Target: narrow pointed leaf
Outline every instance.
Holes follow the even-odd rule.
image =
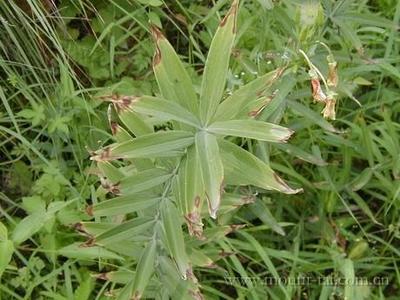
[[[38,232],[44,225],[48,219],[49,219],[50,215],[43,211],[38,211],[26,217],[19,222],[12,233],[11,238],[15,244],[20,244]]]
[[[142,254],[138,264],[136,268],[136,272],[133,281],[133,294],[131,299],[139,299],[142,297],[143,293],[151,278],[154,271],[154,266],[156,255],[156,240],[152,239],[147,245]]]
[[[181,218],[174,204],[168,199],[166,199],[163,204],[161,210],[163,225],[165,236],[171,256],[174,260],[181,275],[182,279],[187,279],[187,274],[189,273],[190,269],[189,261],[186,253],[182,228],[181,223]]]
[[[143,171],[142,171],[130,176],[127,176],[120,182],[119,187],[120,193],[124,195],[136,193],[147,190],[154,187],[159,185],[167,181],[172,175],[164,169],[158,168],[155,168]]]
[[[173,48],[168,41],[156,27],[152,27],[152,34],[156,44],[156,52],[153,61],[153,68],[160,91],[163,97],[167,100],[179,103],[183,107],[193,113],[196,113],[198,109],[198,102],[196,94],[193,88],[192,82],[183,65]]]
[[[285,143],[289,138],[293,132],[292,130],[281,126],[266,122],[248,119],[249,120],[233,120],[218,122],[216,122],[210,125],[207,130],[213,133],[225,136],[235,136],[248,138],[271,142],[280,143]]]
[[[138,97],[130,107],[134,111],[139,113],[157,117],[166,120],[172,120],[184,123],[191,126],[198,127],[199,123],[198,119],[190,112],[186,109],[177,103],[163,99],[147,96],[141,96],[143,97]]]
[[[221,152],[221,157],[223,158],[223,162],[226,175],[226,183],[236,185],[252,185],[269,190],[276,190],[284,193],[291,194],[300,192],[302,189],[291,189],[268,165],[252,154],[238,146],[230,142],[221,140],[220,142]]]
[[[261,201],[257,201],[251,205],[250,206],[251,211],[265,224],[268,226],[274,231],[283,236],[285,236],[285,233],[283,229],[276,220],[272,214],[267,206]]]
[[[238,8],[238,1],[235,0],[230,9],[219,25],[211,43],[204,70],[200,98],[200,113],[203,123],[208,123],[213,116],[222,98],[225,87],[231,53],[235,37],[236,27],[236,20]]]
[[[99,258],[106,259],[112,259],[123,260],[123,258],[113,252],[108,250],[101,247],[95,246],[88,247],[84,246],[80,243],[75,243],[58,250],[59,254],[70,258],[85,259],[94,260]]]
[[[154,220],[150,218],[144,217],[139,217],[134,219],[133,219],[116,226],[102,233],[95,238],[96,244],[104,245],[111,244],[122,241],[131,239],[137,235],[146,232],[150,228],[154,226]]]
[[[96,155],[91,158],[92,160],[101,161],[113,160],[123,158],[146,158],[167,157],[174,153],[174,150],[181,150],[192,144],[194,140],[192,133],[184,131],[174,130],[176,131],[161,131],[154,133],[145,135],[120,144],[114,144],[96,152]]]
[[[263,94],[266,89],[268,89],[279,76],[283,69],[277,69],[262,76],[241,87],[235,91],[227,98],[223,102],[219,104],[217,111],[215,115],[214,120],[222,121],[226,120],[235,119],[239,116],[246,104],[253,100],[257,99]],[[245,112],[246,117],[249,112]]]
[[[133,111],[130,109],[120,109],[118,114],[120,119],[125,126],[136,136],[140,136],[152,133],[154,131],[151,125],[146,122],[144,118],[137,113]]]
[[[118,168],[114,166],[109,162],[98,162],[97,165],[103,175],[113,183],[116,183],[120,181],[124,176],[124,174]]]
[[[12,255],[14,251],[14,246],[12,241],[7,239],[3,240],[0,239],[0,279],[2,274],[8,265],[12,257]]]
[[[195,146],[189,147],[186,155],[179,168],[174,187],[174,193],[182,213],[184,216],[189,230],[189,234],[199,237],[202,235],[202,229],[203,225],[201,221],[201,210],[203,202],[204,188],[199,161]]]
[[[122,214],[126,214],[145,209],[155,205],[160,202],[160,198],[138,197],[134,195],[129,195],[125,196],[122,196],[112,199],[104,201],[100,203],[96,204],[92,207],[92,214],[95,216],[110,216]]]
[[[219,151],[219,147],[215,136],[206,132],[200,132],[196,134],[196,148],[200,163],[201,172],[205,188],[205,192],[208,202],[210,216],[216,219],[216,214],[220,205],[223,181],[224,177],[224,171]]]

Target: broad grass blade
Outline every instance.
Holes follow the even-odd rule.
[[[250,119],[246,120],[232,120],[212,123],[208,128],[208,131],[217,134],[225,136],[234,136],[254,139],[262,141],[272,142],[277,143],[285,143],[289,139],[293,132],[293,131],[287,128],[275,124]]]
[[[208,201],[209,213],[212,218],[216,218],[216,214],[220,205],[223,181],[224,177],[224,171],[222,162],[219,151],[219,147],[215,136],[206,132],[200,132],[196,134],[195,141],[196,148],[199,159],[202,176],[205,188],[205,193]]]
[[[200,114],[202,122],[206,124],[211,120],[222,98],[225,87],[230,57],[235,37],[236,29],[236,20],[239,2],[235,0],[230,9],[220,24],[215,34],[210,47],[205,66],[201,88],[200,103]]]

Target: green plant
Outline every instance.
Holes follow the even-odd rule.
[[[91,159],[96,161],[101,174],[103,189],[119,197],[95,204],[87,209],[90,214],[100,219],[106,227],[97,233],[87,232],[91,237],[87,243],[88,247],[96,245],[111,249],[123,241],[134,242],[142,253],[136,262],[136,275],[120,293],[119,299],[141,298],[154,270],[159,274],[163,273],[156,267],[162,258],[175,265],[181,277],[197,284],[192,268],[196,263],[189,258],[188,252],[202,251],[182,228],[182,222],[186,222],[189,235],[203,242],[210,239],[210,235],[204,233],[203,226],[205,215],[203,204],[207,201],[209,215],[215,219],[220,212],[233,209],[247,203],[238,191],[238,186],[253,185],[262,189],[279,191],[287,194],[297,193],[301,189],[292,189],[272,171],[268,164],[235,144],[235,137],[253,139],[273,143],[285,143],[293,132],[281,126],[257,120],[254,111],[259,111],[263,91],[281,77],[284,71],[280,69],[265,75],[249,83],[223,99],[230,57],[235,36],[238,5],[236,0],[220,24],[211,44],[204,71],[199,99],[196,94],[189,76],[172,47],[158,29],[154,27],[152,31],[156,46],[156,53],[153,60],[153,67],[160,91],[160,97],[115,95],[109,98],[123,123],[129,129],[130,134],[117,124],[111,123],[116,143],[95,152]],[[214,224],[205,229],[219,231],[227,227]],[[198,288],[192,288],[191,293],[199,294]],[[163,126],[154,133],[154,125]],[[84,229],[95,224],[85,223]],[[120,159],[127,163],[121,165]]]
[[[241,1],[232,51],[227,73],[222,76],[208,70],[222,82],[223,94],[209,123],[207,105],[201,107],[202,76],[214,34],[221,21],[220,13],[231,1],[162,1],[154,0],[126,1],[21,1],[11,0],[0,2],[0,104],[0,220],[0,267],[0,294],[2,299],[104,300],[120,294],[121,298],[145,287],[142,298],[268,299],[397,299],[399,292],[399,178],[400,174],[398,68],[400,3],[391,0]],[[223,191],[216,219],[210,217],[202,172],[203,165],[196,148],[196,137],[214,136],[224,171]],[[156,136],[155,142],[170,148],[152,158],[115,159],[93,163],[87,150],[108,144],[111,137],[116,143],[103,148],[113,149],[131,141],[134,147],[147,144],[146,135]],[[230,134],[242,131],[233,120],[270,122],[295,130],[288,143],[272,143],[247,137],[230,136],[214,124],[229,123]],[[294,195],[271,191],[259,175],[266,165],[276,171],[294,187],[303,187],[305,192]],[[165,58],[152,70],[151,66],[152,44],[150,31]],[[285,280],[304,277],[316,280],[317,284],[286,284]],[[179,81],[185,71],[191,79],[182,95]],[[361,278],[368,280],[368,285],[339,284],[345,280],[351,282]],[[107,113],[113,136],[107,132],[106,101],[112,102]],[[220,176],[207,184],[216,192]],[[331,285],[319,284],[320,279],[339,280]],[[260,137],[256,130],[247,131],[245,136]],[[220,169],[216,163],[209,165],[217,176]],[[108,101],[89,100],[88,93]],[[251,167],[256,160],[263,167],[254,171]],[[167,87],[157,86],[160,77]],[[162,29],[151,29],[149,21]],[[186,102],[194,93],[197,100]],[[183,144],[174,150],[177,140]],[[99,158],[101,150],[91,155]]]

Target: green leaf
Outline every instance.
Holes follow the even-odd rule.
[[[156,255],[156,240],[153,238],[147,245],[142,254],[138,264],[136,268],[136,272],[133,281],[133,295],[134,299],[140,299],[146,287],[149,282],[154,271],[154,266]]]
[[[273,9],[274,5],[272,1],[273,0],[257,0],[263,8],[269,10]]]
[[[1,222],[0,223],[0,241],[3,241],[8,239],[8,230],[6,226]]]
[[[219,103],[221,100],[225,87],[231,53],[236,33],[236,20],[239,2],[235,0],[230,9],[220,24],[211,43],[205,66],[201,88],[200,101],[200,113],[201,119],[204,124],[208,124],[208,123],[214,115]]]
[[[130,107],[133,110],[139,113],[157,117],[163,120],[172,120],[184,123],[191,126],[196,127],[200,127],[199,121],[193,114],[183,107],[177,103],[163,99],[147,96],[141,96],[134,101]]]
[[[317,113],[312,110],[304,105],[296,101],[288,101],[289,107],[295,112],[299,115],[306,119],[311,121],[327,131],[332,132],[337,134],[338,130],[334,128],[334,126]]]
[[[300,159],[313,164],[320,166],[326,166],[327,162],[323,160],[320,154],[314,153],[312,154],[307,152],[296,146],[289,143],[285,144],[278,144],[274,145],[275,148],[280,149],[284,151],[290,155],[295,156]]]
[[[90,296],[93,286],[93,280],[91,276],[87,273],[86,273],[84,278],[80,283],[79,287],[75,290],[74,295],[74,299],[77,300],[88,300]]]
[[[152,27],[152,34],[156,44],[156,52],[153,61],[153,69],[161,94],[165,99],[179,104],[184,108],[193,113],[196,114],[198,110],[198,100],[190,78],[175,51],[168,41],[156,27]]]
[[[122,196],[101,202],[93,206],[91,212],[95,216],[110,216],[122,214],[126,214],[131,213],[136,211],[140,211],[158,204],[161,198],[152,198],[140,196],[130,195]]]
[[[275,278],[279,278],[279,274],[272,261],[265,247],[262,246],[253,236],[248,233],[243,231],[239,231],[239,234],[243,236],[257,253],[258,253],[268,270]],[[279,286],[285,295],[286,300],[287,299],[291,299],[284,285],[280,282],[279,281]]]
[[[88,247],[79,243],[76,243],[69,245],[58,250],[59,254],[66,257],[86,260],[105,259],[112,259],[123,260],[123,258],[115,253],[101,247],[96,246],[92,246]]]
[[[130,141],[119,144],[114,144],[101,150],[96,152],[96,155],[91,158],[92,160],[101,161],[113,160],[123,158],[147,158],[166,157],[171,156],[171,151],[177,150],[181,150],[191,145],[194,141],[193,134],[189,132],[176,130],[172,131],[162,131],[138,137]]]
[[[45,108],[44,106],[40,104],[32,103],[32,109],[24,109],[16,114],[19,116],[30,120],[33,126],[35,126],[39,124],[46,119],[45,112],[44,114]]]
[[[159,185],[165,182],[170,178],[171,178],[172,174],[163,169],[158,168],[155,168],[143,171],[142,171],[130,176],[126,176],[120,183],[118,186],[121,193],[124,195],[136,193],[147,190],[154,187]]]
[[[269,190],[276,190],[288,194],[293,194],[302,191],[301,189],[291,189],[268,165],[252,154],[238,146],[228,141],[221,140],[219,144],[221,148],[221,155],[223,162],[225,173],[225,179],[227,184],[238,185],[252,185]]]
[[[107,178],[110,182],[115,183],[119,182],[121,179],[125,177],[123,173],[123,172],[109,162],[98,162],[97,165],[101,172],[103,176]]]
[[[12,234],[12,239],[17,245],[22,243],[40,230],[45,224],[51,215],[46,213],[45,211],[38,211],[26,217],[18,223]]]
[[[350,183],[350,187],[351,191],[355,192],[363,188],[371,179],[372,178],[374,169],[372,168],[366,168]]]
[[[136,236],[145,232],[154,226],[154,219],[146,217],[139,217],[134,219],[127,221],[108,230],[95,237],[95,243],[100,245],[104,245],[111,244],[122,241],[131,239]]]
[[[14,250],[14,246],[12,241],[10,240],[4,240],[0,241],[0,279],[4,271],[8,265],[12,257]]]
[[[353,263],[351,259],[340,259],[339,264],[339,269],[342,274],[343,274],[345,281],[347,284],[344,285],[344,298],[347,299],[358,299],[358,298],[355,293],[355,287],[356,285],[354,284],[356,281]]]
[[[136,136],[140,136],[148,134],[150,134],[153,132],[153,128],[146,122],[142,116],[135,112],[130,109],[116,109],[118,110],[118,114],[120,119],[123,123],[129,130],[131,132]]]
[[[161,208],[161,213],[165,235],[165,236],[170,253],[177,266],[182,278],[186,280],[187,278],[187,274],[191,271],[188,258],[185,249],[184,238],[181,225],[182,223],[181,217],[178,213],[178,211],[173,203],[169,199],[165,199]]]
[[[243,109],[249,102],[259,98],[264,91],[271,86],[274,81],[282,71],[282,69],[277,69],[266,74],[258,78],[253,80],[249,83],[241,87],[235,91],[227,98],[221,103],[219,104],[215,115],[214,120],[219,121],[234,119],[239,117],[243,111]],[[248,117],[249,110],[244,114]]]
[[[202,233],[201,212],[203,201],[202,201],[204,194],[204,186],[198,157],[195,145],[188,148],[187,153],[182,162],[179,168],[174,187],[174,193],[187,223],[190,235],[195,235],[199,237]]]
[[[200,166],[202,177],[204,184],[206,197],[208,202],[209,213],[212,218],[216,218],[216,214],[220,205],[223,181],[224,177],[224,171],[219,151],[217,140],[215,136],[203,131],[196,134],[196,141],[195,143],[198,157],[199,157]]]
[[[268,208],[263,201],[260,200],[249,206],[251,210],[264,224],[265,224],[271,228],[274,231],[283,236],[285,236],[285,233],[283,229],[278,223]]]
[[[289,139],[293,132],[293,131],[287,128],[274,124],[261,121],[254,120],[248,119],[250,120],[232,120],[226,121],[216,122],[210,125],[207,129],[207,131],[217,134],[225,136],[235,136],[248,138],[271,142],[281,143],[285,143]]]

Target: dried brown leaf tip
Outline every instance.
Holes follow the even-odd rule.
[[[200,240],[204,240],[205,238],[203,235],[203,228],[204,224],[202,222],[201,217],[199,212],[195,211],[184,216],[185,219],[187,224],[189,233],[190,235],[195,237]]]
[[[82,223],[83,222],[79,222],[75,224],[71,227],[74,229],[81,235],[86,237],[91,238],[92,236],[93,235],[89,234]]]
[[[131,96],[115,94],[111,94],[113,95],[102,96],[99,98],[105,101],[108,101],[114,104],[114,106],[118,113],[125,110],[129,109],[129,108],[133,103],[139,99],[139,97],[135,96]]]
[[[110,277],[107,275],[110,273],[98,273],[100,274],[96,274],[93,276],[97,279],[108,281],[110,280]]]
[[[162,33],[159,28],[155,26],[151,26],[151,34],[155,43],[156,49],[155,48],[155,53],[153,57],[153,67],[157,66],[161,61],[161,55],[162,57],[161,51],[159,47],[159,42],[161,39],[165,39],[164,35]]]
[[[85,242],[79,245],[79,247],[85,248],[87,247],[91,247],[95,246],[95,238],[93,237],[94,238],[90,238]]]
[[[228,234],[241,229],[247,226],[245,225],[247,224],[232,224],[228,226],[230,227],[229,228],[227,232],[225,233]]]
[[[107,178],[103,177],[100,178],[101,185],[104,189],[113,194],[119,195],[120,193],[121,195],[120,187],[119,183],[114,183],[116,184],[111,183]]]
[[[236,17],[238,10],[239,2],[238,0],[234,0],[230,9],[223,19],[220,24],[220,27],[224,27],[226,24],[228,20],[232,15],[234,19],[233,33],[234,32],[235,34],[236,30],[236,26],[237,20],[236,22]]]
[[[93,216],[93,207],[92,205],[88,205],[85,209],[85,211],[89,216]]]
[[[273,175],[275,179],[281,186],[281,190],[283,193],[290,194],[295,194],[301,192],[303,192],[303,190],[302,188],[298,189],[293,189],[282,179],[275,173],[273,173]]]
[[[248,114],[248,116],[254,118],[258,116],[264,109],[274,98],[276,95],[278,91],[279,90],[275,90],[272,94],[266,97],[259,107],[254,110],[250,111]]]
[[[242,197],[240,198],[243,205],[248,204],[254,203],[256,199],[257,198],[253,195],[242,195],[244,196],[240,196]]]
[[[111,156],[111,148],[109,147],[107,147],[103,149],[95,152],[90,158],[90,160],[101,162],[102,161],[108,161],[113,159]]]

